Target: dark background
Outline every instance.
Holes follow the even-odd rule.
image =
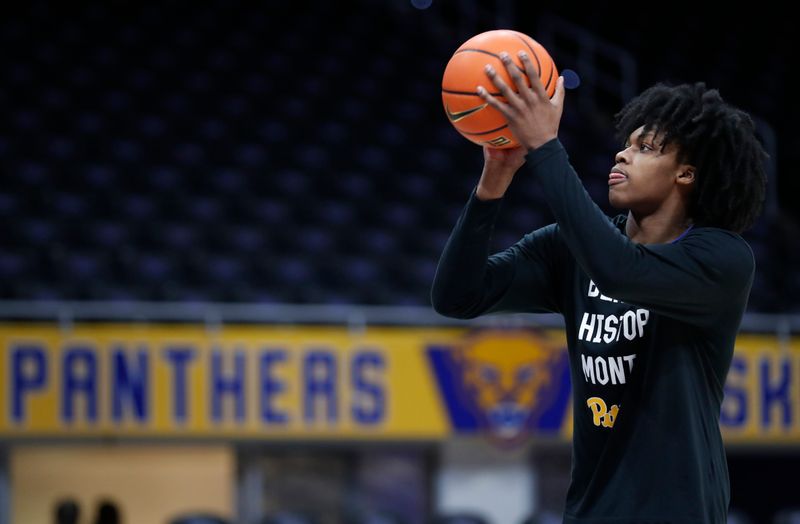
[[[428,292],[438,256],[452,226],[481,170],[481,150],[458,135],[444,117],[438,92],[443,69],[454,50],[472,34],[505,25],[536,37],[553,14],[632,54],[637,64],[639,91],[657,81],[705,83],[720,90],[724,98],[771,126],[777,138],[776,181],[779,209],[745,234],[756,255],[758,270],[750,303],[750,311],[781,312],[800,310],[797,183],[792,171],[800,146],[793,126],[799,114],[790,79],[796,58],[792,48],[790,16],[766,10],[689,10],[665,6],[516,2],[511,1],[439,2],[422,11],[401,0],[335,2],[211,2],[196,6],[175,2],[152,5],[118,2],[65,5],[39,1],[15,7],[0,23],[0,123],[0,164],[5,182],[0,192],[0,297],[27,300],[144,300],[288,303],[429,305]],[[575,102],[584,86],[568,94],[560,136],[593,198],[608,212],[606,176],[617,148],[610,120],[622,101],[612,101],[588,111]],[[494,245],[499,250],[553,219],[533,182],[519,176],[507,197]],[[581,68],[552,50],[559,70]]]
[[[769,123],[776,132],[778,214],[745,234],[756,254],[758,273],[749,308],[750,312],[784,313],[800,311],[800,266],[796,167],[800,153],[795,76],[798,63],[794,20],[785,12],[753,4],[715,9],[666,3],[438,2],[421,11],[400,0],[362,1],[160,3],[116,2],[65,4],[37,1],[9,8],[0,22],[0,300],[128,300],[405,305],[428,307],[428,291],[439,253],[481,169],[481,150],[459,136],[445,119],[439,96],[441,75],[452,52],[470,35],[505,25],[535,37],[545,15],[557,15],[628,51],[637,61],[640,90],[656,82],[706,82],[731,103]],[[766,523],[776,508],[800,503],[793,480],[799,463],[796,453],[767,454],[736,450],[730,453],[733,503]],[[568,91],[562,135],[574,165],[597,201],[609,213],[603,187],[615,150],[609,121],[618,106],[598,107],[596,114],[582,114],[572,101]],[[495,239],[498,250],[553,219],[535,185],[521,177],[506,200]],[[580,69],[553,53],[559,68]]]

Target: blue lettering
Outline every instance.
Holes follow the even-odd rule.
[[[263,422],[268,423],[286,424],[288,421],[288,416],[285,412],[279,411],[272,405],[273,397],[286,390],[285,383],[272,376],[273,364],[277,364],[286,361],[287,355],[284,350],[273,350],[264,352],[261,356],[260,365],[260,379],[261,389],[260,393],[261,411],[261,418]]]
[[[122,348],[118,348],[112,352],[112,419],[116,422],[121,422],[124,417],[124,407],[126,403],[131,405],[134,418],[140,422],[146,422],[148,417],[148,355],[146,350],[142,349],[134,353],[135,364],[130,363],[126,358],[126,354]]]
[[[85,395],[87,421],[96,423],[97,417],[97,358],[95,353],[91,348],[78,346],[65,351],[63,357],[62,403],[61,414],[62,420],[68,423],[74,422],[75,414],[74,402],[76,395]]]
[[[385,413],[385,394],[383,386],[377,382],[370,382],[367,376],[370,368],[377,373],[385,370],[385,361],[382,355],[376,352],[363,352],[357,354],[352,362],[351,377],[353,389],[355,393],[352,408],[352,414],[355,421],[361,424],[367,425],[379,423],[383,420]]]
[[[772,406],[777,402],[782,414],[782,424],[784,428],[790,427],[792,422],[791,420],[792,412],[790,399],[791,369],[789,358],[785,358],[781,360],[778,367],[780,374],[777,384],[773,384],[770,379],[770,359],[764,357],[761,361],[760,370],[762,389],[762,404],[761,408],[762,416],[762,427],[770,427]]]
[[[223,362],[223,352],[215,349],[212,353],[211,370],[211,389],[212,419],[216,422],[223,422],[223,395],[230,394],[234,396],[235,404],[235,417],[237,422],[244,422],[245,416],[245,354],[241,351],[233,352],[235,369],[233,376],[225,377],[222,372]]]
[[[747,361],[745,358],[734,356],[731,365],[727,380],[724,387],[724,399],[722,405],[720,416],[720,421],[722,425],[733,427],[742,427],[746,422],[748,416],[747,391],[745,381],[747,373]]]
[[[185,423],[188,416],[187,397],[187,370],[188,364],[195,358],[195,350],[190,347],[178,347],[167,347],[164,351],[164,356],[167,361],[173,368],[173,417],[179,423]]]
[[[22,423],[26,417],[25,408],[25,398],[28,393],[45,388],[47,380],[47,363],[44,349],[38,345],[19,344],[13,347],[11,351],[12,365],[12,418],[15,423]]]
[[[327,419],[329,423],[335,423],[337,418],[336,378],[337,372],[336,360],[331,353],[320,351],[312,351],[305,355],[303,366],[303,372],[305,388],[304,409],[304,418],[307,423],[315,422],[316,418],[316,401],[319,396],[327,404]]]

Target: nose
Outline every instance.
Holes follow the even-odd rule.
[[[624,149],[616,153],[615,158],[615,162],[619,164],[625,163],[629,163],[626,155],[628,151],[629,147]]]

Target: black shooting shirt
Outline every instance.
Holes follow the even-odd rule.
[[[473,192],[450,237],[439,262],[431,293],[434,308],[443,315],[465,319],[496,312],[556,312],[565,318],[573,394],[573,461],[564,517],[564,523],[725,523],[729,499],[729,478],[719,422],[724,383],[731,362],[735,339],[752,285],[755,263],[749,246],[738,234],[718,228],[694,227],[670,243],[645,245],[632,242],[625,236],[625,215],[610,219],[593,203],[574,171],[560,142],[555,138],[527,155],[528,170],[538,179],[557,222],[529,233],[507,250],[489,256],[490,239],[503,199],[479,201]]]

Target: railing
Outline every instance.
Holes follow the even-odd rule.
[[[230,303],[110,302],[77,301],[73,302],[31,301],[0,301],[0,322],[19,321],[36,321],[57,322],[67,330],[74,322],[89,322],[106,321],[139,323],[162,322],[201,323],[213,328],[226,323],[344,325],[356,330],[375,325],[396,326],[442,326],[509,327],[532,325],[543,327],[564,328],[564,319],[558,314],[491,314],[472,320],[458,320],[441,316],[428,307],[392,306],[261,304]],[[800,333],[800,314],[773,314],[749,313],[744,316],[741,331],[785,335]]]

